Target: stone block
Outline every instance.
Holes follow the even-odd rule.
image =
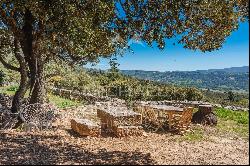
[[[101,126],[96,123],[91,121],[87,119],[71,119],[71,128],[78,133],[83,136],[88,136],[99,137],[101,134]]]

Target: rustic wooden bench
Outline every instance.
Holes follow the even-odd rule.
[[[139,129],[141,129],[142,119],[141,114],[135,112],[131,110],[126,107],[105,107],[107,108],[97,109],[97,115],[101,120],[101,127],[105,132],[114,134],[117,136],[127,136],[138,135],[142,134],[142,130]]]
[[[143,126],[121,126],[115,127],[114,125],[113,130],[114,134],[118,137],[134,136],[142,136],[144,131],[142,127]]]

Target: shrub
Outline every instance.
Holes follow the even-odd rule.
[[[13,85],[8,88],[7,87],[7,91],[17,91],[18,87],[17,85]]]
[[[217,109],[216,111],[216,115],[220,118],[226,120],[232,120],[238,123],[239,124],[249,124],[249,113],[247,112],[234,111],[226,109],[224,109],[220,108],[222,109]]]

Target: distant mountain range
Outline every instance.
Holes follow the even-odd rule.
[[[216,69],[202,70],[198,70],[196,71],[207,72],[220,72],[218,71],[233,73],[244,73],[249,72],[249,66],[244,66],[240,67],[235,67],[220,69]]]
[[[234,67],[222,69],[196,70],[198,71],[168,71],[164,72],[154,71],[132,70],[120,70],[123,74],[135,77],[141,79],[151,80],[160,82],[165,83],[169,83],[182,86],[193,86],[199,88],[211,89],[216,90],[224,90],[249,91],[249,66],[244,66],[242,67]]]

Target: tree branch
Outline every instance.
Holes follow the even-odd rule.
[[[4,66],[5,68],[19,72],[20,72],[20,68],[16,68],[18,67],[13,66],[5,61],[1,55],[0,57],[0,61]]]
[[[17,38],[18,37],[14,37],[14,55],[18,61],[20,66],[20,70],[21,72],[21,68],[27,68],[26,63],[24,58],[21,54],[20,49],[21,45],[20,47],[19,42]]]

